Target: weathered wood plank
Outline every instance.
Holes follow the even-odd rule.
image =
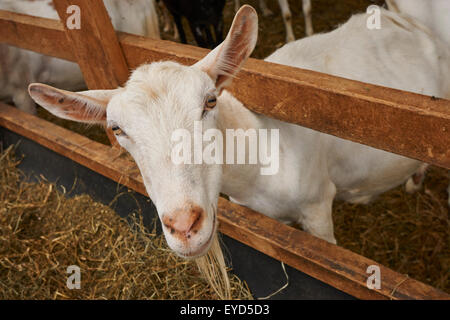
[[[218,213],[221,232],[295,268],[356,297],[366,299],[450,299],[449,295],[416,280],[407,278],[376,262],[337,246],[316,238],[304,232],[287,226],[254,211],[220,198]],[[139,173],[136,169],[134,162],[126,158],[118,157],[117,151],[51,123],[0,103],[0,125],[40,144],[138,192],[147,195]],[[369,290],[366,285],[368,275],[366,271],[369,265],[376,265],[380,267],[382,277],[380,290]]]
[[[400,274],[374,261],[332,244],[269,218],[254,211],[220,198],[219,203],[220,231],[227,235],[240,241],[315,278],[343,291],[361,299],[449,299],[450,297],[434,288]],[[375,265],[380,268],[381,280],[381,290],[371,290],[367,288],[367,279],[371,275],[365,272],[370,265]]]
[[[56,20],[40,18],[6,11],[0,9],[0,43],[4,43],[29,50],[75,62],[76,60],[73,51],[68,49],[70,46],[65,34],[63,24]]]

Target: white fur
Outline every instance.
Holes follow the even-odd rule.
[[[422,23],[435,33],[439,37],[449,45],[450,45],[450,0],[387,0],[388,7],[390,10],[409,15]]]
[[[449,46],[450,46],[450,0],[386,0],[388,8],[393,11],[410,16],[418,20],[432,32]],[[424,178],[427,165],[425,165],[415,174],[421,176],[419,183],[415,183],[413,178],[409,179],[406,184],[406,188],[407,192],[413,192],[418,190],[421,188]],[[448,190],[448,202],[450,207],[450,184]],[[448,88],[449,96],[450,94],[450,88]]]
[[[35,114],[35,105],[28,95],[27,88],[31,82],[43,82],[69,90],[80,90],[85,88],[83,77],[77,64],[67,61],[41,55],[37,53],[8,46],[0,43],[0,99],[6,101],[12,100],[20,110]],[[159,29],[154,0],[105,0],[104,2],[116,30],[159,39]],[[51,0],[0,0],[0,9],[52,19],[59,19],[58,14],[51,5]]]
[[[332,204],[335,197],[352,202],[366,203],[378,195],[404,182],[421,166],[420,162],[312,130],[300,126],[279,121],[250,111],[226,90],[218,97],[216,107],[207,113],[203,120],[203,129],[216,128],[223,132],[227,129],[280,129],[280,170],[275,176],[260,175],[260,165],[174,165],[171,160],[171,134],[175,129],[184,128],[192,133],[194,121],[202,119],[204,100],[207,95],[218,91],[216,84],[217,64],[230,66],[222,60],[229,58],[226,53],[234,51],[232,39],[238,38],[251,46],[241,50],[251,51],[257,32],[256,17],[250,16],[253,28],[243,35],[240,28],[232,28],[237,34],[228,36],[223,44],[194,66],[185,66],[172,62],[158,62],[142,66],[135,70],[123,91],[114,95],[108,104],[107,117],[109,126],[119,126],[126,134],[118,137],[119,143],[132,154],[140,169],[147,189],[161,217],[181,207],[188,201],[196,203],[207,212],[206,220],[199,235],[185,243],[178,241],[163,227],[169,245],[182,256],[196,251],[206,242],[216,227],[215,212],[219,191],[229,195],[232,201],[244,205],[283,222],[300,222],[306,231],[335,244],[332,217]],[[366,14],[356,15],[335,31],[310,37],[286,45],[265,60],[273,62],[303,68],[408,91],[443,97],[449,84],[449,74],[441,71],[450,69],[450,53],[447,47],[397,14],[382,10],[382,29],[370,31],[366,26]],[[242,62],[237,60],[232,75],[237,73]]]

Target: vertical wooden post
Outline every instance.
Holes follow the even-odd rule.
[[[70,46],[67,50],[72,50],[82,71],[85,81],[89,89],[114,89],[126,82],[129,76],[129,70],[110,18],[102,0],[53,0],[54,5],[64,26]],[[116,146],[117,142],[112,132],[107,130],[108,137],[112,145]],[[79,25],[70,23],[77,20],[81,23]]]

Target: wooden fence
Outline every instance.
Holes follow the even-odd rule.
[[[250,110],[346,139],[450,169],[450,101],[354,81],[316,72],[249,59],[230,90]],[[156,40],[114,31],[103,2],[99,0],[53,0],[61,21],[67,20],[66,8],[70,5],[79,5],[82,15],[82,29],[69,29],[62,22],[4,11],[0,11],[0,42],[78,63],[90,89],[113,88],[126,82],[130,70],[143,63],[161,60],[171,60],[190,65],[202,58],[209,50],[162,40]],[[324,241],[221,198],[219,202],[220,231],[272,257],[358,298],[387,299],[403,299],[450,298],[447,294],[413,279],[409,279],[371,260]],[[0,125],[24,136],[142,194],[146,194],[140,175],[134,173],[135,164],[125,159],[116,159],[111,148],[5,105],[0,105]],[[367,289],[367,267],[374,264],[380,265],[383,281],[381,290]],[[113,135],[109,133],[110,139],[115,142]]]

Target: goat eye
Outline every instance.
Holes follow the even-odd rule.
[[[112,126],[111,129],[116,136],[118,136],[124,134],[123,130],[118,126],[116,125],[114,126]]]
[[[215,95],[209,95],[206,97],[205,106],[205,110],[209,110],[213,109],[216,105],[217,101],[217,99]]]

